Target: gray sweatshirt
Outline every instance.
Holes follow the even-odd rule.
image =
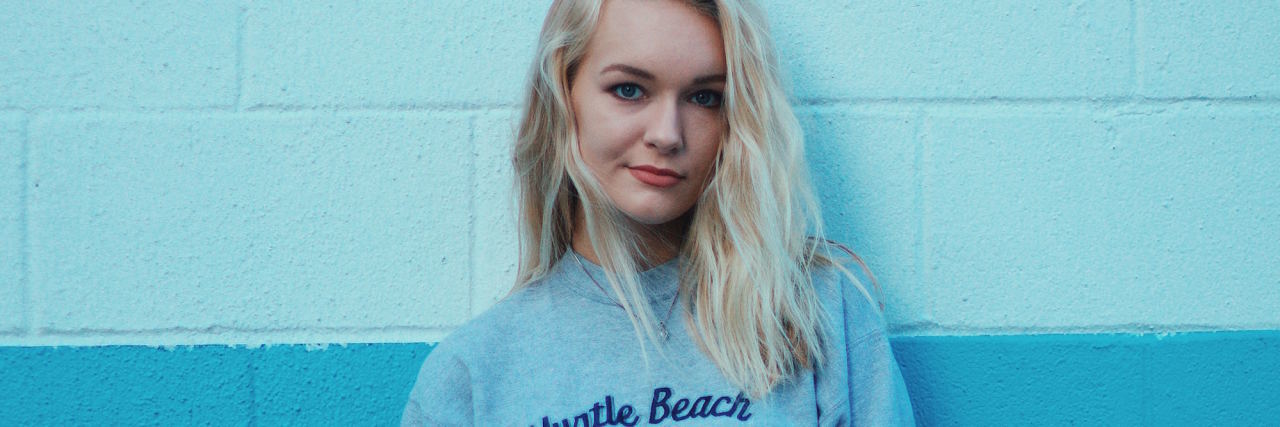
[[[670,334],[661,355],[649,344],[647,366],[630,320],[591,279],[608,288],[602,269],[569,251],[545,278],[511,295],[449,335],[427,356],[402,415],[402,426],[467,425],[557,427],[622,425],[846,425],[869,426],[913,425],[913,416],[902,376],[891,351],[880,312],[843,275],[830,268],[814,272],[814,285],[829,317],[835,324],[824,348],[826,363],[780,383],[763,399],[752,399],[730,384],[718,368],[696,347],[681,303],[670,316]],[[677,293],[679,258],[639,274],[656,316],[663,318]]]

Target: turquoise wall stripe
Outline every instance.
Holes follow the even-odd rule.
[[[1164,336],[1119,334],[1097,335],[1023,335],[967,337],[904,337],[894,340],[896,354],[903,367],[919,420],[925,425],[1149,425],[1153,426],[1280,425],[1280,331],[1190,333]]]
[[[424,344],[355,344],[308,351],[306,346],[292,345],[251,348],[220,346],[179,347],[173,350],[138,346],[77,347],[0,347],[0,425],[396,425],[418,368],[432,347]]]
[[[1280,414],[1280,331],[1190,333],[1170,335],[1034,335],[895,338],[893,342],[922,425],[1278,425]],[[313,349],[298,344],[244,349],[224,346],[179,347],[173,350],[135,346],[81,347],[0,347],[0,425],[126,424],[131,425],[282,425],[394,425],[419,365],[433,347],[425,344],[357,344]]]
[[[249,360],[253,352],[221,346],[202,346],[171,351],[149,347],[114,346],[77,348],[7,347],[0,349],[0,370],[3,376],[0,387],[0,423],[11,425],[78,425],[101,424],[136,425],[180,424],[191,425],[237,425],[251,418],[254,399]]]

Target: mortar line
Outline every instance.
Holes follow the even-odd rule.
[[[223,335],[238,334],[289,334],[296,335],[302,333],[349,334],[374,334],[380,332],[447,332],[459,327],[461,323],[435,326],[395,325],[373,326],[297,326],[275,327],[237,327],[221,326],[199,327],[162,327],[127,329],[76,327],[69,329],[54,329],[50,335],[75,337],[126,336],[153,336],[169,334],[182,334],[186,335],[197,334]]]
[[[987,336],[1069,334],[1120,334],[1143,335],[1174,335],[1196,333],[1279,332],[1280,324],[1273,323],[1221,324],[1197,323],[1115,323],[1045,326],[1028,325],[971,326],[930,322],[909,322],[891,327],[888,331],[891,336]],[[319,344],[345,346],[367,344],[409,344],[422,343],[422,340],[379,337],[375,339],[344,339],[345,337],[311,337],[304,339],[262,340],[249,339],[222,341],[180,339],[175,341],[172,336],[159,336],[145,334],[117,334],[116,336],[133,339],[107,341],[57,340],[61,338],[88,335],[83,332],[64,335],[50,335],[54,340],[46,341],[17,341],[16,346],[26,346],[30,343],[35,343],[39,346],[124,346],[179,347],[211,346],[256,348],[289,345],[314,345]],[[437,332],[442,338],[454,329],[439,328]],[[144,338],[164,338],[160,341]]]
[[[1162,106],[1188,102],[1205,102],[1217,105],[1252,105],[1273,106],[1280,103],[1280,98],[1269,96],[1246,96],[1224,97],[1198,96],[1163,97],[1138,97],[1132,96],[1098,97],[1029,98],[1021,97],[995,97],[978,98],[948,97],[929,98],[923,97],[868,98],[850,97],[802,99],[794,105],[799,106],[811,107],[834,106],[889,106],[912,107],[931,106],[964,107],[1003,106],[1020,107],[1071,106],[1114,106],[1135,104],[1141,106]]]
[[[925,286],[928,282],[926,275],[927,269],[924,258],[925,250],[925,232],[924,227],[925,205],[923,193],[924,183],[924,154],[926,133],[925,128],[928,116],[924,110],[920,109],[914,114],[916,121],[913,131],[914,146],[913,161],[913,204],[916,212],[915,221],[915,228],[916,234],[914,243],[913,258],[917,283],[909,284],[918,288]]]
[[[30,117],[24,114],[21,118],[20,125],[20,144],[19,183],[21,187],[18,194],[19,202],[18,222],[19,226],[19,283],[22,301],[22,334],[30,336],[36,325],[32,280],[31,282],[30,251],[30,227],[29,223],[30,213],[30,187],[32,180],[30,176]]]
[[[894,326],[888,331],[895,336],[969,336],[988,335],[992,336],[1009,335],[1078,334],[1151,334],[1155,335],[1209,332],[1213,333],[1222,332],[1280,331],[1280,324],[1270,323],[1250,323],[1237,325],[1205,323],[1153,323],[1131,322],[1045,326],[1030,325],[980,326],[970,326],[962,324],[947,324],[930,321],[919,321]]]
[[[475,297],[477,282],[477,264],[474,259],[476,252],[477,237],[476,233],[478,228],[477,223],[478,217],[476,209],[477,183],[476,173],[479,154],[476,139],[477,118],[474,113],[467,116],[468,124],[468,137],[469,153],[468,188],[470,192],[467,199],[469,219],[468,223],[469,231],[469,243],[467,247],[467,267],[469,274],[469,283],[467,295],[467,304],[466,311],[468,320],[475,316]]]
[[[1138,49],[1137,42],[1138,29],[1139,21],[1137,16],[1138,12],[1138,0],[1130,0],[1129,5],[1129,17],[1130,21],[1129,36],[1130,62],[1129,67],[1130,89],[1130,97],[1136,100],[1141,100],[1140,95],[1144,93],[1139,77],[1138,71],[1139,63],[1141,56]]]
[[[846,107],[896,107],[905,109],[935,107],[1074,107],[1124,107],[1151,108],[1172,106],[1184,103],[1203,103],[1221,107],[1280,107],[1280,97],[1265,96],[1229,97],[1186,96],[1182,97],[1155,97],[1125,96],[1101,98],[904,98],[831,98],[801,100],[792,106],[799,108]],[[432,103],[430,104],[340,105],[329,104],[309,105],[260,104],[238,110],[243,113],[328,113],[351,114],[412,113],[473,113],[506,112],[517,110],[518,106],[509,104]],[[30,113],[82,114],[121,114],[221,113],[236,112],[234,106],[211,107],[115,108],[91,107],[37,107],[22,111]]]
[[[247,8],[242,2],[238,7],[236,30],[236,54],[235,69],[236,89],[235,102],[233,108],[234,111],[239,112],[243,110],[243,82],[244,76],[243,72],[244,52],[244,30],[247,18]]]

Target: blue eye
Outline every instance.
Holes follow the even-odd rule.
[[[627,100],[635,100],[640,98],[642,94],[641,88],[635,84],[627,83],[617,85],[612,88],[612,93],[618,97]]]
[[[694,94],[690,97],[690,101],[697,105],[708,108],[713,108],[721,106],[721,94],[716,92],[707,90],[708,91],[701,91]]]

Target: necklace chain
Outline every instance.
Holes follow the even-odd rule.
[[[659,320],[658,324],[659,328],[659,336],[663,342],[668,341],[669,335],[666,323],[670,318],[674,311],[674,309],[679,298],[678,292],[673,297],[667,312],[663,319]],[[573,252],[574,258],[584,273],[588,278],[610,301],[615,306],[625,311],[624,307],[613,299],[590,273],[582,262],[579,254]]]

